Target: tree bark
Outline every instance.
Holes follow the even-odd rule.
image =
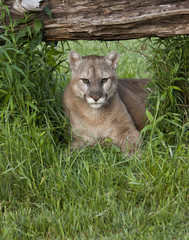
[[[42,19],[44,23],[44,41],[56,40],[76,40],[81,39],[96,40],[122,40],[156,36],[163,37],[185,34],[189,34],[189,0],[149,0],[137,0],[135,1],[129,0],[62,0],[49,0],[47,3],[52,15],[52,20],[44,11],[36,13],[35,17]],[[24,17],[13,8],[14,0],[6,0],[5,3],[9,8],[11,15],[14,19],[18,19]]]

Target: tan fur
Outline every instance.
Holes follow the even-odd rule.
[[[76,51],[71,51],[69,56],[70,62],[70,66],[72,70],[70,83],[67,86],[63,95],[63,108],[70,121],[72,127],[73,137],[72,147],[77,147],[82,148],[88,144],[94,144],[98,141],[108,138],[112,138],[112,143],[120,147],[122,151],[130,150],[131,153],[138,146],[140,135],[139,131],[142,129],[145,123],[145,101],[147,94],[143,88],[147,85],[148,79],[139,80],[133,79],[134,80],[124,79],[117,80],[116,73],[116,67],[118,59],[118,54],[114,52],[109,53],[106,57],[96,56],[90,55],[92,56],[81,57]]]

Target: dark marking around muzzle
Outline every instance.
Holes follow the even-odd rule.
[[[92,92],[88,95],[95,100],[97,102],[103,95],[103,93],[101,92]]]

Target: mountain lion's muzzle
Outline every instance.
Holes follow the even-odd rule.
[[[90,92],[91,93],[87,94],[84,96],[86,101],[87,101],[88,105],[89,103],[91,107],[94,108],[99,108],[105,103],[107,98],[107,94],[103,94],[103,92],[102,91],[92,92],[94,91]]]
[[[95,100],[96,103],[103,95],[103,93],[101,92],[90,92],[89,96],[94,100]]]

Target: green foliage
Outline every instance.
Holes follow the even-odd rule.
[[[152,62],[151,69],[155,72],[153,84],[154,84],[156,88],[161,94],[160,99],[163,103],[161,108],[163,112],[167,111],[179,113],[182,115],[182,120],[188,117],[188,113],[183,111],[183,107],[189,104],[189,69],[188,65],[189,51],[189,36],[179,36],[177,37],[163,39],[159,39],[155,41],[153,51],[153,58]]]
[[[59,72],[63,68],[67,72],[67,66],[62,58],[62,53],[64,49],[64,43],[60,46],[60,50],[52,43],[46,44],[42,43],[42,35],[43,25],[40,19],[35,19],[33,28],[27,25],[20,30],[15,35],[15,29],[18,24],[31,21],[30,16],[26,16],[26,19],[16,22],[11,22],[9,26],[4,26],[5,33],[0,36],[6,41],[0,49],[0,89],[0,105],[2,121],[6,122],[12,119],[13,121],[19,118],[23,123],[33,122],[37,123],[41,126],[46,123],[46,119],[50,119],[58,133],[62,132],[62,127],[59,126],[63,118],[63,114],[61,108],[61,103],[62,85],[61,83],[66,76]],[[61,67],[63,63],[65,65]]]
[[[189,180],[188,175],[189,163],[188,134],[187,130],[188,118],[187,108],[188,74],[187,56],[189,50],[187,37],[178,37],[179,41],[175,38],[163,39],[161,43],[132,41],[104,43],[95,41],[63,42],[58,44],[41,42],[43,25],[39,19],[35,19],[32,27],[26,23],[31,22],[31,16],[27,16],[20,22],[13,22],[10,17],[10,23],[7,27],[4,23],[5,15],[9,17],[8,8],[1,6],[1,14],[0,18],[1,26],[5,31],[0,36],[5,42],[0,48],[0,239],[113,239],[180,239],[185,240],[189,239],[188,198],[188,193]],[[83,55],[92,54],[105,55],[108,51],[117,50],[120,55],[118,70],[118,77],[139,77],[141,71],[143,77],[149,76],[147,69],[151,71],[152,79],[151,83],[152,89],[148,105],[147,116],[150,123],[143,129],[144,141],[142,158],[135,156],[128,160],[116,146],[102,148],[99,144],[94,148],[86,148],[80,151],[70,152],[67,131],[68,125],[63,115],[61,104],[61,95],[69,77],[67,61],[67,53],[70,48],[77,50]],[[15,33],[15,29],[18,24],[25,24],[19,32]],[[143,56],[148,56],[149,62]]]
[[[152,55],[150,62],[150,70],[152,74],[152,80],[150,84],[151,92],[150,98],[148,100],[148,104],[152,115],[148,112],[147,112],[150,123],[144,130],[154,130],[151,136],[158,134],[158,139],[168,142],[174,145],[181,141],[188,143],[189,139],[189,135],[188,131],[189,127],[189,120],[188,122],[189,113],[188,109],[189,105],[189,69],[188,65],[189,51],[189,36],[178,36],[173,38],[157,39],[153,40],[153,46],[151,51]]]

